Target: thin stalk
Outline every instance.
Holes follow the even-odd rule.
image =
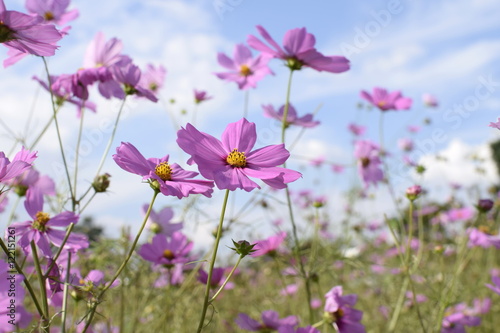
[[[40,305],[28,278],[22,269],[18,264],[16,260],[14,258],[13,262],[17,272],[22,275],[24,279],[23,280],[27,290],[31,297],[33,301],[38,313],[42,319],[42,320],[46,320],[45,314],[44,313]],[[7,256],[8,259],[10,255],[7,247],[2,238],[1,236],[0,239],[0,246]]]
[[[33,143],[29,146],[28,150],[30,150],[30,151],[37,145],[39,141],[43,136],[46,132],[54,120],[61,107],[62,106],[58,105],[54,113],[42,130],[38,136],[36,138]]]
[[[101,160],[97,169],[96,173],[96,177],[100,175],[99,174],[103,166],[110,149],[113,142],[121,115],[124,108],[125,102],[126,104],[127,95],[126,95],[119,109],[119,111],[116,119],[115,122],[112,133],[105,150],[101,158]]]
[[[66,176],[72,201],[73,211],[75,207],[76,201],[74,196],[74,192],[72,188],[71,179],[69,172],[69,168],[66,159],[63,146],[59,124],[57,118],[57,111],[56,106],[54,100],[54,96],[51,85],[52,84],[48,67],[45,57],[42,58],[47,76],[51,102],[53,111],[53,117],[56,129],[59,146],[64,166]]]
[[[56,261],[59,257],[63,250],[64,246],[66,243],[74,227],[74,223],[70,223],[70,225],[69,225],[64,238],[57,252],[43,277],[46,279],[47,279],[48,275],[56,263]]]
[[[76,199],[77,193],[77,189],[78,171],[79,157],[79,153],[83,128],[85,110],[86,109],[82,108],[81,113],[79,128],[77,137],[77,141],[75,151],[75,161],[74,178],[74,182],[73,189],[74,193],[73,195]]]
[[[230,191],[226,190],[221,211],[219,223],[211,260],[210,264],[205,292],[203,307],[201,316],[197,331],[199,333],[201,332],[203,328],[207,310],[210,303],[209,299],[210,291],[210,282],[212,278],[213,272],[214,267],[217,254],[218,248],[222,234],[223,223],[229,195]]]
[[[64,287],[63,292],[62,316],[61,321],[61,333],[65,333],[66,331],[67,305],[68,307],[67,300],[68,292],[70,275],[71,259],[71,251],[68,251],[68,257],[66,270],[66,274]]]
[[[282,121],[282,127],[281,142],[285,144],[285,134],[287,126],[287,118],[289,110],[290,99],[291,89],[292,79],[294,70],[290,70],[290,73],[287,88],[285,104]]]
[[[30,245],[31,245],[32,254],[39,283],[40,289],[40,296],[42,300],[42,306],[45,319],[44,317],[42,320],[42,326],[45,332],[49,333],[50,331],[49,310],[46,290],[46,286],[45,282],[46,280],[42,272],[37,252],[36,247],[34,241],[31,241]]]
[[[243,117],[246,118],[247,118],[248,114],[249,94],[249,90],[246,90],[245,93],[244,104],[244,108]]]
[[[399,318],[400,313],[402,309],[406,292],[408,288],[409,280],[411,280],[406,275],[403,281],[395,308],[389,324],[388,331],[389,332],[394,332],[395,329]]]
[[[102,297],[106,291],[110,288],[119,276],[126,266],[134,252],[139,240],[142,233],[148,220],[154,204],[155,200],[157,196],[160,192],[159,190],[154,190],[154,193],[148,208],[141,226],[124,261],[122,263],[118,270],[110,281],[106,285],[96,297],[97,301],[93,303],[90,312],[90,316],[86,323],[82,333],[86,332],[90,325],[94,316],[96,309],[99,303],[98,302]]]
[[[22,197],[18,196],[17,195],[15,203],[13,205],[11,212],[7,221],[7,228],[11,224],[14,218],[16,211],[18,205]]]
[[[223,283],[218,290],[212,297],[209,302],[213,302],[220,293],[225,287],[228,282],[239,265],[241,261],[245,256],[246,255],[240,255],[237,261],[232,269],[228,275]]]

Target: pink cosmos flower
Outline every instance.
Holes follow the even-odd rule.
[[[254,248],[255,252],[251,253],[251,257],[256,257],[266,255],[272,256],[276,255],[279,247],[284,241],[286,239],[287,235],[285,231],[282,231],[277,234],[269,237],[269,238],[256,242],[256,246]]]
[[[412,104],[412,98],[407,98],[402,96],[400,91],[395,91],[390,93],[385,89],[377,87],[374,87],[371,96],[368,92],[364,91],[361,92],[361,97],[369,102],[374,106],[378,108],[382,111],[395,110],[406,110],[410,108]]]
[[[500,295],[500,277],[498,276],[492,276],[492,283],[494,284],[486,284],[486,286],[496,293]]]
[[[489,127],[495,128],[500,130],[500,116],[497,121],[498,122],[490,122]]]
[[[307,114],[301,117],[298,117],[297,112],[293,105],[289,104],[288,112],[286,121],[284,126],[288,127],[291,125],[295,125],[307,128],[312,128],[320,124],[320,121],[313,121],[313,114]],[[272,105],[262,105],[264,112],[264,116],[276,119],[281,122],[283,118],[285,108],[285,104],[281,106],[277,112]]]
[[[124,99],[126,95],[134,95],[146,98],[154,102],[158,101],[157,97],[150,90],[145,88],[140,85],[141,72],[138,66],[135,65],[127,61],[124,63],[119,63],[109,68],[113,76],[113,80],[108,80],[101,85],[100,92],[105,98],[109,98],[112,96],[122,99]]]
[[[414,144],[412,140],[407,138],[402,138],[397,141],[398,147],[402,150],[406,152],[409,152],[413,150],[414,148]]]
[[[60,26],[64,25],[68,22],[75,19],[80,15],[77,9],[67,11],[67,7],[69,6],[70,0],[26,0],[26,8],[28,12],[41,16],[46,22],[52,22]]]
[[[229,70],[229,72],[215,73],[217,77],[224,80],[236,82],[238,85],[239,89],[244,90],[251,88],[256,88],[256,83],[265,77],[265,76],[273,73],[267,65],[271,57],[264,55],[260,55],[254,58],[252,56],[250,49],[243,44],[237,44],[234,50],[233,59],[229,58],[225,53],[218,53],[218,63],[222,66]]]
[[[365,188],[371,184],[375,185],[379,182],[383,180],[384,176],[381,168],[380,151],[379,147],[374,143],[370,141],[366,140],[360,140],[355,142],[354,154],[358,161],[358,171],[365,185]]]
[[[51,89],[49,89],[48,84],[44,81],[35,76],[32,78],[35,80],[46,90],[50,92],[54,95],[56,104],[61,105],[65,102],[73,104],[77,106],[77,117],[80,118],[83,107],[96,113],[96,105],[92,102],[88,101],[82,97],[88,98],[88,91],[78,93],[78,90],[84,87],[80,88],[78,82],[75,82],[76,76],[72,75],[60,75],[58,76],[50,76],[51,84]]]
[[[366,127],[364,126],[362,126],[352,123],[350,124],[349,124],[348,128],[351,133],[356,136],[362,136],[366,131]]]
[[[0,43],[4,43],[9,48],[25,53],[41,56],[51,56],[55,54],[55,50],[59,47],[54,44],[62,38],[61,33],[57,31],[54,25],[43,23],[43,18],[38,16],[32,16],[15,11],[7,10],[3,0],[0,0]],[[10,61],[7,65],[10,65],[14,62]],[[6,62],[3,66],[6,67]]]
[[[429,107],[434,107],[432,108],[438,107],[439,104],[435,96],[432,95],[428,93],[426,93],[422,95],[422,99],[425,105]]]
[[[344,171],[344,167],[343,165],[333,164],[332,164],[331,168],[334,173],[342,173]]]
[[[207,197],[211,197],[213,184],[211,181],[191,179],[199,173],[184,170],[176,163],[172,164],[168,164],[169,154],[162,158],[152,158],[146,159],[131,143],[123,143],[116,149],[117,153],[113,157],[116,163],[123,169],[129,172],[143,176],[143,180],[151,182],[158,182],[162,194],[176,196],[180,199],[191,194],[202,194]]]
[[[446,313],[450,313],[443,318],[442,324],[441,333],[466,333],[465,326],[479,326],[481,322],[481,318],[474,316],[468,315],[460,311],[455,312],[452,310],[447,310]]]
[[[274,330],[278,330],[282,326],[290,326],[295,327],[298,323],[298,318],[295,316],[289,316],[282,319],[279,318],[279,314],[277,312],[270,310],[262,312],[261,319],[262,317],[262,323],[249,317],[247,314],[240,313],[235,321],[239,327],[245,330],[251,331]]]
[[[350,66],[349,60],[342,56],[325,56],[315,49],[315,36],[307,32],[306,28],[297,28],[287,31],[283,40],[283,49],[276,42],[262,26],[259,25],[256,27],[263,39],[272,46],[270,47],[253,35],[248,36],[247,42],[250,47],[276,58],[282,59],[287,62],[287,66],[292,70],[300,70],[303,66],[312,68],[319,71],[326,71],[334,73],[341,73],[349,70]]]
[[[156,68],[153,64],[148,64],[145,71],[143,71],[138,85],[144,89],[149,91],[156,96],[158,92],[163,86],[167,70],[161,65]]]
[[[172,267],[176,264],[182,264],[186,263],[190,260],[188,256],[193,246],[193,242],[188,241],[186,236],[179,232],[175,232],[169,240],[165,235],[159,234],[153,237],[152,242],[142,245],[138,252],[142,258],[155,264],[156,265],[163,265],[166,267]]]
[[[411,133],[415,133],[419,132],[421,128],[418,126],[413,125],[409,125],[407,128],[407,130]]]
[[[208,96],[207,92],[205,91],[198,90],[194,89],[194,99],[196,104],[200,104],[202,102],[213,98],[212,96]]]
[[[30,168],[20,175],[15,178],[9,182],[9,185],[15,188],[15,192],[20,196],[23,196],[30,192],[37,192],[43,195],[54,195],[56,194],[54,181],[50,177],[46,175],[40,176],[40,174],[36,169]]]
[[[205,178],[214,180],[218,188],[232,190],[239,188],[248,192],[260,186],[248,177],[253,177],[261,179],[265,183],[275,189],[285,188],[287,183],[297,180],[302,175],[298,172],[280,167],[289,157],[289,152],[284,148],[284,144],[267,146],[256,150],[252,150],[257,138],[255,124],[249,122],[244,118],[239,121],[228,125],[222,135],[222,142],[209,134],[200,132],[190,124],[178,131],[177,144],[187,153],[191,155],[190,162],[196,163],[200,172]]]
[[[303,327],[299,327],[295,328],[294,326],[288,325],[283,325],[285,326],[280,326],[278,329],[278,333],[321,333],[319,330],[311,326]]]
[[[487,227],[479,228],[480,229],[472,228],[467,229],[467,233],[469,238],[468,247],[478,247],[489,248],[493,246],[498,249],[500,249],[500,236],[496,234],[491,234]]]
[[[30,243],[33,241],[47,258],[52,256],[51,244],[60,247],[66,234],[65,230],[57,229],[57,227],[65,227],[72,223],[78,223],[79,216],[71,212],[63,212],[52,217],[47,213],[43,211],[43,196],[39,193],[33,192],[28,194],[25,203],[24,203],[26,210],[33,220],[22,222],[16,222],[11,225],[15,228],[19,246],[23,249],[26,254],[30,252]],[[71,233],[64,247],[72,251],[77,251],[88,247],[89,243],[87,238],[84,234]]]
[[[31,167],[31,163],[36,159],[37,152],[31,152],[22,147],[21,151],[16,154],[12,162],[5,156],[4,152],[0,152],[0,182],[8,181],[23,174],[27,170]]]
[[[365,333],[366,331],[364,327],[360,322],[363,314],[362,311],[353,308],[357,301],[357,295],[353,294],[343,296],[343,290],[341,286],[335,286],[325,296],[326,300],[324,310],[330,316],[332,323],[337,329],[339,333]]]
[[[212,277],[211,282],[210,284],[211,288],[216,288],[220,286],[224,283],[224,274],[226,270],[225,268],[219,267],[213,269]],[[208,273],[203,269],[198,270],[198,275],[197,280],[203,284],[206,285],[208,280]],[[224,289],[228,289],[229,290],[234,288],[234,283],[229,282],[225,285]]]
[[[147,225],[148,229],[157,234],[163,234],[167,236],[172,236],[173,232],[180,231],[183,227],[183,223],[171,223],[171,219],[173,218],[174,214],[173,210],[169,207],[165,207],[158,213],[153,210],[151,210]],[[143,204],[143,211],[144,213],[149,209],[149,204]]]

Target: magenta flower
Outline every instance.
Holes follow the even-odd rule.
[[[248,192],[260,186],[248,177],[253,177],[261,179],[265,183],[275,189],[285,188],[287,183],[297,180],[302,175],[298,172],[280,167],[289,157],[289,152],[284,148],[284,144],[267,146],[256,150],[252,150],[257,138],[255,125],[243,118],[239,121],[228,125],[222,135],[222,142],[209,134],[200,132],[190,124],[178,131],[177,144],[187,153],[191,155],[190,161],[196,163],[200,172],[205,178],[214,180],[218,188],[232,190],[239,188]]]
[[[381,168],[380,151],[379,147],[374,143],[370,141],[366,140],[360,140],[355,142],[354,154],[358,161],[358,171],[365,185],[365,188],[371,184],[375,185],[379,182],[383,180],[384,176]]]
[[[407,98],[402,96],[400,91],[395,91],[390,93],[385,89],[377,87],[374,87],[371,96],[368,92],[364,91],[361,92],[361,97],[369,102],[374,106],[378,108],[382,111],[395,110],[406,110],[410,108],[412,104],[412,98]]]
[[[161,211],[157,213],[153,210],[151,210],[147,225],[149,230],[156,234],[163,234],[167,236],[172,236],[173,232],[180,231],[183,227],[183,223],[171,223],[171,219],[173,218],[174,214],[173,210],[169,207],[164,207]],[[147,211],[149,207],[149,204],[144,204],[143,207],[143,212]]]
[[[83,107],[96,113],[96,106],[97,105],[83,98],[88,98],[88,92],[85,87],[79,85],[77,79],[77,75],[63,75],[56,76],[50,76],[52,89],[49,89],[48,84],[44,81],[35,76],[32,78],[35,80],[46,90],[50,92],[54,95],[56,104],[61,105],[65,102],[76,105],[77,107],[77,117],[80,118]]]
[[[342,56],[325,56],[315,49],[315,36],[307,32],[306,28],[297,28],[287,31],[283,40],[283,49],[276,42],[262,26],[258,25],[257,29],[262,37],[272,46],[270,47],[254,36],[250,35],[247,40],[249,46],[270,56],[286,61],[288,67],[292,70],[300,70],[303,66],[312,68],[319,71],[326,71],[334,73],[339,73],[347,71],[350,67],[349,60]]]
[[[266,255],[272,256],[276,255],[279,247],[284,241],[286,239],[287,235],[285,231],[282,231],[277,234],[272,236],[264,240],[258,241],[257,240],[256,245],[254,248],[255,252],[251,253],[251,257],[256,257]]]
[[[278,333],[321,333],[319,330],[311,326],[303,327],[302,328],[300,327],[295,328],[294,326],[288,325],[283,325],[285,326],[280,326],[278,329]]]
[[[126,95],[134,95],[146,98],[154,102],[158,101],[157,97],[148,88],[143,88],[140,84],[141,72],[139,67],[127,61],[122,63],[118,63],[110,68],[114,80],[108,80],[105,82],[101,83],[99,91],[105,98],[109,98],[112,96],[122,99],[124,99]]]
[[[498,249],[500,249],[500,236],[497,234],[491,233],[487,227],[478,228],[480,229],[472,228],[467,229],[467,233],[469,238],[468,247],[478,247],[489,248],[493,246]]]
[[[31,152],[22,147],[21,151],[16,154],[12,162],[5,156],[4,152],[0,152],[0,182],[8,181],[23,174],[27,170],[31,167],[31,163],[36,159],[37,152]]]
[[[43,211],[43,196],[39,193],[33,192],[28,195],[24,204],[27,212],[33,220],[22,222],[16,222],[11,225],[15,228],[19,246],[23,249],[26,254],[30,252],[30,243],[33,241],[42,252],[44,256],[48,257],[52,256],[51,244],[57,247],[61,246],[66,233],[65,231],[56,227],[65,227],[72,223],[78,223],[79,216],[71,212],[63,212],[52,217],[47,213]],[[75,252],[81,249],[87,248],[89,244],[86,236],[82,234],[71,233],[65,245],[65,248]]]
[[[226,270],[225,268],[220,267],[218,268],[214,268],[213,270],[211,282],[210,284],[211,288],[216,288],[220,286],[224,283],[224,274]],[[208,274],[205,270],[201,269],[198,271],[198,275],[197,280],[203,284],[207,285],[208,278]],[[234,283],[229,282],[225,285],[224,289],[233,289],[234,287]]]
[[[349,131],[355,136],[363,136],[366,131],[366,127],[364,126],[362,126],[352,123],[348,126]]]
[[[364,327],[360,322],[363,314],[362,311],[353,308],[357,301],[357,295],[353,294],[342,296],[343,290],[341,286],[335,286],[325,296],[326,300],[324,310],[326,314],[328,314],[333,324],[337,329],[339,333],[365,333],[366,331]]]
[[[432,95],[428,93],[426,93],[422,95],[422,99],[425,105],[429,107],[434,107],[432,108],[438,107],[439,104],[435,96]]]
[[[215,73],[217,77],[224,80],[236,82],[238,85],[239,89],[244,90],[251,88],[256,88],[256,84],[267,75],[273,73],[267,65],[271,57],[264,55],[260,55],[254,58],[253,58],[249,48],[242,44],[237,44],[234,50],[233,59],[229,58],[225,53],[218,53],[218,63],[222,66],[229,70],[229,72]]]
[[[494,284],[486,284],[486,286],[496,293],[500,295],[500,277],[498,276],[492,276],[492,283]]]
[[[32,168],[30,168],[20,175],[9,181],[9,185],[15,188],[14,190],[19,196],[23,196],[30,192],[37,192],[43,195],[54,195],[56,194],[54,181],[50,177],[45,175],[41,177],[39,172]]]
[[[411,152],[414,148],[414,144],[412,140],[407,138],[402,138],[397,141],[398,147],[402,150],[406,152]]]
[[[4,43],[8,47],[15,49],[23,53],[27,53],[39,56],[51,56],[55,54],[55,50],[59,47],[55,43],[60,40],[62,36],[53,25],[43,23],[43,18],[38,16],[32,16],[15,11],[6,10],[4,1],[0,0],[0,43]]]
[[[479,326],[481,322],[481,318],[474,316],[468,315],[462,312],[454,312],[449,314],[443,319],[442,324],[441,333],[466,333],[465,326]]]
[[[421,128],[419,126],[413,125],[409,125],[407,128],[407,130],[411,133],[415,133],[419,132]]]
[[[261,316],[262,320],[262,323],[249,317],[247,314],[240,313],[235,321],[239,327],[245,330],[251,331],[255,331],[278,330],[282,326],[290,326],[295,327],[298,323],[298,318],[295,316],[289,316],[279,320],[279,315],[276,311],[268,310],[263,312]]]
[[[26,0],[26,8],[28,12],[41,16],[46,22],[54,23],[61,26],[66,24],[68,22],[75,19],[79,16],[79,12],[75,9],[67,12],[67,7],[69,6],[70,0]]]
[[[205,91],[198,90],[194,89],[194,99],[196,104],[200,104],[201,102],[206,101],[213,98],[212,96],[208,96],[207,92]]]
[[[152,242],[142,245],[138,252],[142,258],[155,264],[156,265],[163,265],[166,267],[172,267],[176,264],[185,264],[190,260],[188,256],[193,246],[192,242],[188,241],[186,236],[179,232],[175,232],[169,240],[165,235],[159,234],[153,237]]]
[[[289,105],[288,112],[286,121],[284,126],[288,127],[291,125],[295,125],[303,127],[310,128],[315,127],[321,123],[318,121],[313,121],[313,114],[307,114],[301,117],[298,117],[296,110],[290,103]],[[277,112],[272,105],[262,105],[264,112],[264,116],[269,118],[273,118],[281,122],[283,118],[285,107],[285,105],[281,106]]]
[[[500,116],[497,121],[498,122],[490,122],[489,127],[495,128],[500,130]]]
[[[116,163],[123,169],[129,172],[143,176],[143,180],[147,180],[151,183],[158,183],[160,191],[165,195],[169,195],[176,196],[180,199],[191,194],[202,194],[207,197],[211,197],[213,184],[211,181],[191,179],[199,173],[184,170],[176,163],[172,164],[168,163],[169,154],[162,158],[152,158],[146,159],[131,143],[123,143],[116,149],[117,153],[113,157]]]
[[[138,85],[142,88],[149,91],[156,96],[158,92],[163,86],[167,70],[161,65],[157,68],[151,64],[148,64],[145,71],[143,71]]]

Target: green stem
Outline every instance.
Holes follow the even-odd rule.
[[[230,191],[226,190],[221,211],[219,223],[211,260],[209,268],[204,300],[202,312],[200,320],[197,331],[199,333],[201,332],[204,326],[204,322],[207,310],[210,303],[209,299],[210,289],[210,284],[212,277],[219,244],[222,234],[223,223],[229,195]]]
[[[38,313],[42,319],[42,320],[46,320],[46,318],[42,309],[40,305],[32,287],[26,275],[15,259],[14,258],[13,262],[17,272],[23,276],[23,280],[27,290],[31,297],[33,301]],[[10,254],[8,249],[1,236],[0,238],[0,246],[7,256],[7,258],[11,257],[11,254]]]
[[[290,100],[291,88],[292,79],[294,70],[290,70],[290,73],[287,88],[285,104],[283,116],[282,121],[282,127],[281,142],[285,144],[285,134],[287,126],[288,126],[287,121],[287,116],[288,116]]]
[[[225,287],[228,282],[239,265],[241,261],[245,256],[246,255],[240,255],[236,263],[228,275],[223,283],[218,290],[212,297],[209,302],[209,303],[213,302],[220,293]]]
[[[64,238],[60,246],[48,268],[44,277],[46,279],[50,273],[51,269],[53,268],[56,263],[56,261],[59,257],[62,252],[65,245],[74,227],[74,223],[70,223],[70,225],[69,225]]]
[[[66,331],[67,305],[68,307],[67,301],[70,275],[71,259],[71,251],[68,251],[68,257],[67,261],[66,274],[64,287],[63,292],[62,316],[61,321],[61,333],[65,333]]]
[[[53,115],[49,120],[40,133],[34,141],[29,147],[28,150],[30,150],[30,151],[37,145],[39,141],[43,136],[46,132],[54,120],[61,107],[59,106],[57,106],[57,107],[54,114]]]
[[[35,243],[32,240],[30,244],[31,245],[32,255],[35,266],[36,271],[39,282],[40,290],[40,294],[42,301],[42,306],[45,319],[44,317],[42,320],[42,326],[45,332],[50,333],[50,323],[48,319],[49,318],[49,310],[46,289],[46,285],[45,283],[46,279],[43,274],[41,268],[39,260]]]
[[[388,331],[389,332],[394,332],[395,329],[399,318],[400,313],[402,309],[405,297],[406,292],[408,288],[409,280],[408,276],[406,275],[402,284],[398,298],[394,311],[389,324]]]
[[[130,259],[134,252],[143,231],[147,222],[153,207],[155,200],[157,196],[160,192],[159,190],[154,190],[154,194],[152,198],[147,211],[141,226],[127,255],[125,259],[122,263],[118,270],[110,281],[106,285],[101,291],[96,298],[97,300],[92,305],[90,312],[90,316],[86,323],[82,333],[85,333],[91,323],[100,300],[104,294],[113,284],[127,265]]]
[[[243,117],[246,118],[247,118],[248,114],[249,95],[249,91],[247,90],[245,91],[244,108]]]
[[[57,135],[60,150],[63,162],[69,189],[71,196],[73,211],[75,207],[76,201],[74,196],[74,192],[72,188],[71,179],[69,172],[69,168],[66,159],[63,146],[59,124],[57,118],[57,111],[56,106],[54,100],[54,96],[51,85],[52,85],[47,63],[45,57],[42,57],[46,72],[48,81],[48,86],[49,88],[53,112],[53,117],[55,124]]]
[[[79,154],[81,139],[83,130],[84,114],[85,109],[82,106],[80,121],[79,127],[75,152],[75,160],[74,179],[73,191],[74,191],[73,197],[75,197],[76,199],[77,193],[77,186],[78,174]]]
[[[99,174],[103,166],[110,149],[113,142],[121,115],[125,105],[127,96],[123,99],[123,101],[118,112],[117,117],[115,121],[112,133],[105,150],[101,158],[101,160],[97,169],[96,176],[96,177],[100,175]]]

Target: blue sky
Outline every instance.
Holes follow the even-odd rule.
[[[351,137],[346,129],[351,121],[368,127],[367,138],[378,141],[379,112],[358,110],[359,92],[377,86],[399,91],[415,100],[411,111],[389,112],[384,116],[384,145],[397,155],[396,139],[409,136],[405,127],[412,124],[421,125],[425,118],[432,120],[415,138],[418,149],[415,155],[430,167],[425,182],[438,187],[453,181],[492,182],[497,180],[494,168],[488,163],[486,176],[477,177],[467,170],[474,167],[462,158],[473,151],[489,156],[485,143],[497,139],[500,133],[486,126],[500,115],[500,70],[497,65],[500,57],[500,4],[495,0],[385,1],[306,1],[220,0],[214,1],[110,0],[104,1],[80,0],[72,2],[72,8],[80,9],[80,17],[72,23],[70,34],[60,43],[61,49],[48,63],[53,74],[70,73],[79,68],[87,45],[99,30],[108,38],[117,37],[123,41],[124,51],[140,66],[150,63],[164,65],[169,72],[161,96],[179,124],[184,124],[192,118],[192,88],[207,90],[214,98],[198,107],[197,126],[218,137],[228,123],[239,119],[243,111],[243,95],[233,83],[220,82],[212,73],[222,70],[216,61],[217,51],[232,54],[234,44],[246,41],[248,35],[257,33],[254,25],[261,24],[279,43],[287,30],[303,26],[316,36],[318,50],[327,55],[345,55],[351,60],[352,70],[341,74],[319,73],[307,68],[295,74],[292,90],[292,101],[300,114],[312,112],[321,104],[317,117],[323,125],[304,134],[293,153],[292,165],[304,171],[304,183],[294,185],[298,189],[309,187],[317,172],[304,167],[308,162],[299,157],[313,158],[322,155],[330,161],[342,164],[351,163]],[[39,90],[30,76],[43,74],[41,60],[32,56],[3,71],[0,90],[2,119],[17,135],[25,135],[23,123],[31,116],[30,133],[36,133],[50,114],[47,95]],[[140,101],[129,103],[117,133],[114,148],[122,141],[132,142],[148,157],[171,154],[172,158],[184,161],[186,157],[175,144],[176,135],[163,104]],[[113,174],[111,192],[88,210],[112,230],[123,223],[136,228],[141,215],[137,205],[129,203],[139,197],[149,200],[149,190],[132,175],[125,174],[109,159],[104,169]],[[287,69],[277,59],[270,64],[276,75],[267,77],[250,94],[250,120],[257,122],[258,130],[266,134],[259,145],[279,143],[279,132],[276,123],[262,117],[261,104],[281,105],[284,101],[287,76]],[[89,135],[90,151],[81,161],[82,189],[92,176],[106,140],[106,132],[102,137]],[[113,118],[120,103],[101,99],[94,90],[91,100],[98,102],[98,113],[86,115],[86,130],[91,131]],[[329,194],[334,201],[342,199],[342,188],[350,184],[351,177],[336,177],[324,166],[321,170],[328,181],[313,183],[319,194]],[[55,134],[51,132],[39,145],[39,169],[52,175],[58,155]],[[69,105],[61,120],[64,124],[63,135],[71,151],[77,124],[74,111]],[[430,110],[422,105],[421,95],[428,92],[439,98],[440,108]],[[12,146],[12,138],[1,129],[3,135],[2,150],[8,151]],[[432,159],[437,152],[454,163],[444,166]],[[6,1],[7,8],[22,10],[23,1]],[[414,178],[406,174],[400,177],[402,187],[413,184]],[[165,199],[157,206],[173,204],[180,208],[181,202]],[[384,210],[391,207],[379,202],[367,204]],[[177,101],[173,106],[167,102],[172,97]],[[332,211],[341,212],[341,202]],[[182,115],[180,110],[187,110],[188,115]],[[291,140],[297,132],[287,135]],[[59,173],[58,183],[64,179]],[[470,175],[465,181],[464,172]]]

